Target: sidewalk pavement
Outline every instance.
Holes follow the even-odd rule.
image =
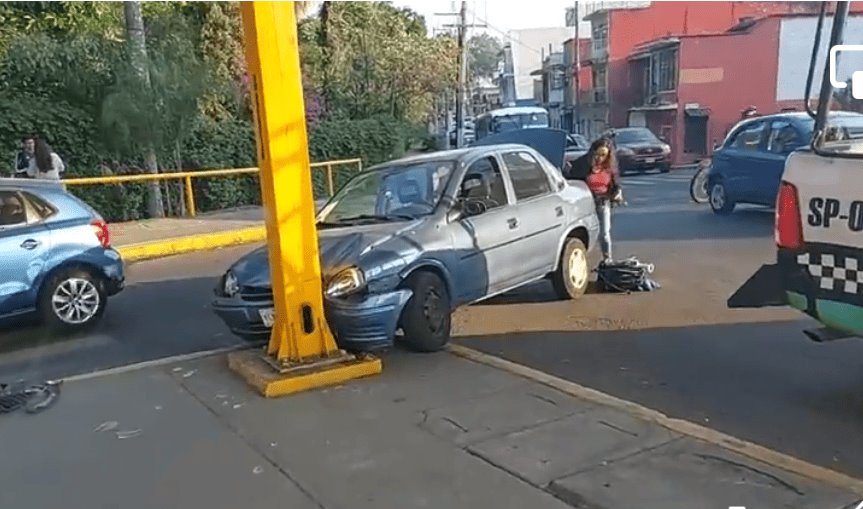
[[[117,246],[125,246],[148,242],[162,241],[169,238],[192,236],[258,226],[262,226],[263,218],[263,209],[259,207],[245,207],[232,210],[201,214],[193,218],[167,218],[115,223],[109,225],[113,244]]]
[[[258,396],[226,368],[226,360],[221,356],[66,383],[57,404],[40,414],[0,414],[0,507],[20,509],[208,508],[443,509],[569,509],[726,509],[732,505],[756,509],[835,509],[854,506],[855,496],[764,465],[639,420],[619,410],[594,405],[506,372],[448,354],[418,355],[398,351],[386,356],[383,375],[342,386],[269,401]]]

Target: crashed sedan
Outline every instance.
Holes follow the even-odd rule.
[[[411,157],[382,164],[355,175],[318,213],[317,220],[326,318],[340,347],[350,351],[370,351],[390,347],[397,337],[416,351],[439,351],[449,342],[451,330],[451,313],[458,307],[474,303],[544,278],[549,278],[560,299],[577,299],[587,291],[598,224],[591,194],[582,183],[568,183],[546,156],[525,145],[510,144],[475,147]],[[220,280],[213,308],[234,334],[251,341],[268,338],[273,322],[273,305],[266,248],[259,248],[235,262]],[[557,157],[562,158],[564,147],[561,141]]]

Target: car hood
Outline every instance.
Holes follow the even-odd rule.
[[[660,148],[664,145],[661,141],[659,142],[642,142],[622,144],[617,144],[617,149],[626,148],[635,151],[648,148]]]
[[[487,136],[471,144],[471,146],[482,146],[506,144],[520,144],[533,148],[558,168],[563,167],[566,144],[566,132],[558,129],[535,127],[507,131]]]
[[[318,243],[322,275],[325,279],[348,266],[361,264],[361,260],[366,254],[401,238],[406,232],[411,231],[421,224],[422,220],[390,223],[324,229],[318,230]],[[271,284],[267,246],[263,246],[245,255],[232,265],[230,269],[237,278],[239,284],[245,286],[269,288]]]

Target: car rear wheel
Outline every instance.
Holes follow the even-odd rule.
[[[88,329],[98,323],[104,313],[107,302],[107,296],[101,280],[87,271],[75,268],[63,270],[52,276],[46,283],[41,292],[38,308],[39,313],[44,321],[50,328],[70,332]]]
[[[588,287],[590,270],[586,247],[580,239],[570,238],[565,242],[557,269],[552,277],[552,283],[557,296],[563,300],[574,300],[584,296]]]
[[[449,343],[451,332],[451,301],[445,284],[436,274],[426,271],[414,272],[405,282],[404,286],[412,291],[412,295],[403,309],[400,321],[401,328],[404,334],[404,342],[411,349],[421,352],[435,352],[443,349]]]
[[[721,182],[716,182],[710,187],[709,204],[714,213],[721,215],[727,215],[732,213],[735,207],[734,201],[730,199],[724,186]]]

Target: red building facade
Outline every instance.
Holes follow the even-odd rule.
[[[752,103],[762,111],[771,111],[775,106],[767,100],[775,95],[776,42],[771,45],[770,38],[777,39],[777,25],[771,23],[775,15],[815,15],[820,7],[818,2],[715,2],[654,2],[646,8],[597,11],[588,17],[593,27],[591,50],[585,64],[589,89],[582,92],[582,117],[587,119],[586,135],[595,137],[606,128],[645,124],[672,144],[677,165],[699,158],[710,152],[714,138],[727,127],[723,123]],[[706,148],[696,145],[691,133],[687,151],[683,151],[684,133],[680,125],[686,115],[691,124],[704,124]],[[732,76],[746,78],[746,83],[733,83]],[[710,111],[698,106],[710,103]]]

